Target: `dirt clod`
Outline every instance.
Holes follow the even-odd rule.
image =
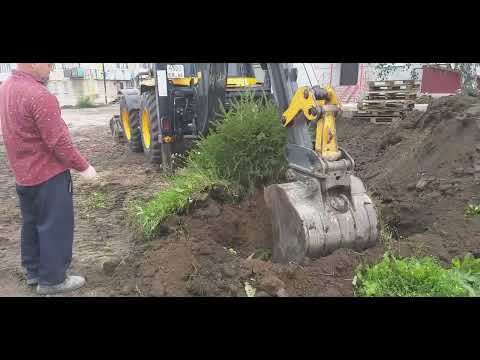
[[[427,185],[428,184],[426,180],[424,179],[420,179],[416,185],[416,189],[419,191],[422,191]]]
[[[277,294],[281,289],[284,289],[285,285],[283,281],[276,277],[272,275],[268,275],[262,279],[261,280],[258,287],[259,289],[263,290],[272,296]]]
[[[227,278],[231,278],[235,276],[237,272],[236,271],[236,270],[227,264],[222,267],[222,274],[226,276]]]
[[[231,284],[229,286],[228,284],[227,290],[228,288],[229,295],[233,296],[237,296],[237,293],[240,291],[235,285]]]
[[[157,281],[158,282],[153,282],[150,290],[150,294],[148,295],[155,297],[162,297],[166,295],[166,292],[165,288],[162,283]]]
[[[126,284],[128,285],[124,285],[120,291],[120,295],[127,296],[131,295],[135,292],[135,288],[134,285],[130,284]]]
[[[105,274],[109,276],[113,275],[114,272],[118,265],[120,264],[121,260],[120,258],[113,258],[107,260],[102,264],[102,268]]]

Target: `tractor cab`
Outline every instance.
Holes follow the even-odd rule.
[[[225,104],[225,109],[230,109],[232,101],[239,98],[243,94],[247,92],[253,93],[254,97],[259,98],[270,97],[271,93],[269,88],[266,86],[266,82],[263,81],[267,76],[264,70],[263,71],[259,64],[247,63],[228,63],[227,76],[227,82]]]
[[[227,73],[227,89],[246,88],[261,86],[263,85],[263,82],[257,80],[255,72],[252,63],[229,63]]]

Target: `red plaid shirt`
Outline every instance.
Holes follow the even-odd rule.
[[[67,126],[62,118],[59,103],[55,96],[34,76],[24,72],[13,70],[11,75],[0,87],[0,116],[2,133],[10,166],[19,185],[32,186],[42,183],[68,169],[74,169],[78,171],[86,170],[89,164],[73,145]]]

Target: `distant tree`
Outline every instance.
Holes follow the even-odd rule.
[[[399,65],[395,63],[377,63],[375,67],[375,69],[379,78],[379,79],[383,80],[387,79],[390,75],[397,71],[406,71],[410,70],[412,79],[417,80],[418,78],[418,74],[413,66],[415,65],[411,63],[406,63],[403,65]]]
[[[453,67],[450,63],[446,67],[457,71],[461,74],[461,83],[462,93],[470,95],[478,95],[479,91],[476,79],[477,74],[476,70],[480,65],[480,63],[453,63]],[[403,65],[399,66],[394,63],[377,63],[375,67],[379,78],[383,80],[393,73],[398,70],[405,71],[411,70],[412,79],[417,80],[418,78],[418,73],[411,63],[406,63]],[[424,65],[430,64],[429,62]]]

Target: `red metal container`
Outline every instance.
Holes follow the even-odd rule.
[[[461,88],[461,76],[459,72],[452,70],[434,67],[424,66],[421,84],[421,93],[432,94],[452,94]]]

